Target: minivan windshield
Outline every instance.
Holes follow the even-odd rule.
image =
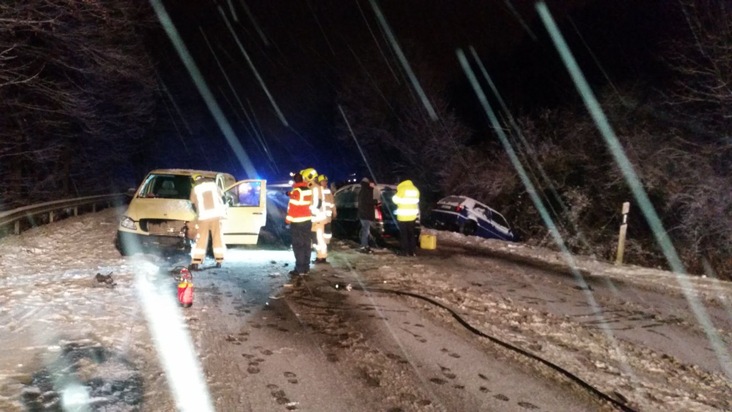
[[[189,199],[192,185],[191,176],[183,175],[159,174],[149,174],[138,194],[138,197],[151,198],[184,199]]]

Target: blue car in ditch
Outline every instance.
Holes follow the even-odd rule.
[[[438,201],[436,205],[432,210],[425,224],[435,229],[458,232],[470,236],[476,236],[489,239],[498,239],[514,242],[518,240],[507,221],[499,212],[476,200],[465,196],[448,196]]]

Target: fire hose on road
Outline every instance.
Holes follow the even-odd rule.
[[[466,321],[455,311],[447,306],[428,297],[414,293],[406,291],[347,284],[349,285],[343,285],[337,282],[334,287],[341,290],[359,290],[364,292],[385,293],[411,297],[422,300],[439,307],[450,313],[455,320],[472,333],[487,339],[496,344],[511,351],[531,359],[544,365],[559,373],[581,387],[592,395],[611,404],[611,405],[619,410],[626,412],[636,412],[634,408],[629,407],[626,403],[619,401],[598,389],[571,372],[549,361],[516,346],[484,333],[471,325]],[[622,397],[617,391],[615,396]]]

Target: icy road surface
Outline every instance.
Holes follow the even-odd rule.
[[[229,249],[224,267],[195,273],[194,306],[185,310],[175,306],[162,334],[153,331],[150,321],[163,315],[176,286],[170,270],[187,262],[184,256],[141,255],[121,258],[112,245],[119,210],[109,209],[98,213],[72,218],[0,240],[0,343],[0,410],[53,410],[54,405],[116,411],[194,409],[194,402],[207,402],[218,411],[429,411],[612,410],[560,375],[465,329],[445,309],[412,297],[363,290],[373,288],[410,292],[428,297],[456,311],[462,319],[481,332],[551,361],[635,410],[732,411],[729,355],[732,324],[730,283],[694,278],[689,292],[670,272],[578,260],[586,285],[581,287],[554,252],[439,232],[437,251],[420,251],[419,258],[399,258],[385,250],[370,256],[354,252],[347,243],[335,242],[328,266],[314,268],[307,279],[293,282],[287,274],[293,263],[292,252],[279,250]],[[714,335],[704,330],[685,298],[690,292],[697,296],[714,327]],[[192,371],[170,369],[187,363],[182,355],[188,348],[196,355]],[[97,273],[112,274],[114,286],[94,280]],[[184,382],[184,395],[173,395],[174,381]],[[146,305],[141,298],[151,291],[159,298]],[[168,343],[181,329],[187,338]],[[197,368],[206,385],[196,385]],[[714,347],[708,337],[721,337]]]

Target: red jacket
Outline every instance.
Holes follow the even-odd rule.
[[[290,197],[287,210],[286,224],[309,221],[311,220],[311,213],[310,206],[312,203],[312,191],[305,182],[300,182],[294,184],[289,196]]]

